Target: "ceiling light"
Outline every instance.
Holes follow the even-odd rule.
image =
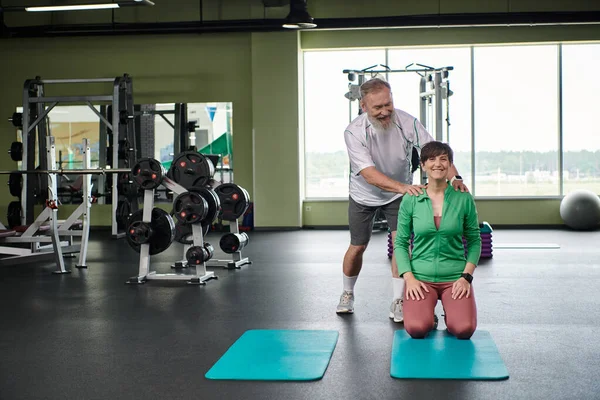
[[[106,9],[110,9],[119,8],[119,3],[106,3],[104,4],[94,4],[74,5],[52,6],[41,6],[25,7],[25,11],[30,12],[41,12],[64,11],[72,11],[89,10]]]
[[[0,12],[21,12],[19,11],[36,12],[76,11],[111,9],[116,9],[131,6],[154,6],[154,3],[150,0],[132,0],[128,1],[122,1],[111,3],[87,3],[83,4],[61,5],[35,6],[18,6],[0,7]]]
[[[307,7],[306,0],[290,0],[290,12],[287,17],[283,25],[284,28],[295,29],[301,29],[314,28],[317,26],[314,22],[314,20],[308,12]]]

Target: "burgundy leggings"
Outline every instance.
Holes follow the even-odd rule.
[[[469,298],[464,297],[461,299],[452,299],[452,286],[454,282],[433,283],[429,282],[423,282],[430,292],[428,293],[424,291],[425,299],[415,300],[405,298],[403,302],[404,328],[412,338],[423,338],[434,328],[434,310],[438,300],[441,299],[444,310],[446,326],[450,333],[460,339],[469,339],[475,331],[477,324],[477,312],[473,288],[472,286]]]

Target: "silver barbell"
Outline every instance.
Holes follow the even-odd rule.
[[[55,174],[59,175],[72,174],[93,174],[102,175],[118,173],[131,173],[133,169],[129,168],[117,168],[115,169],[68,169],[46,170],[24,170],[4,171],[0,171],[0,175],[13,174]]]

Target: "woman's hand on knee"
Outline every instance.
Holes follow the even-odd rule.
[[[460,299],[464,297],[469,298],[471,290],[471,284],[465,279],[461,277],[456,281],[454,283],[452,287],[452,299]]]
[[[405,281],[406,293],[406,298],[412,300],[418,300],[425,299],[425,295],[423,291],[430,293],[427,287],[424,283],[420,281],[415,278],[410,278]]]

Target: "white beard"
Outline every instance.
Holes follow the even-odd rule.
[[[394,113],[391,113],[389,117],[385,123],[381,120],[376,118],[371,119],[369,116],[368,119],[369,121],[375,130],[378,131],[384,132],[389,130],[393,125],[393,121]]]
[[[369,118],[369,121],[375,130],[379,132],[384,132],[388,131],[391,127],[393,123],[391,119],[391,118],[386,122],[385,123],[378,119],[373,119]]]

